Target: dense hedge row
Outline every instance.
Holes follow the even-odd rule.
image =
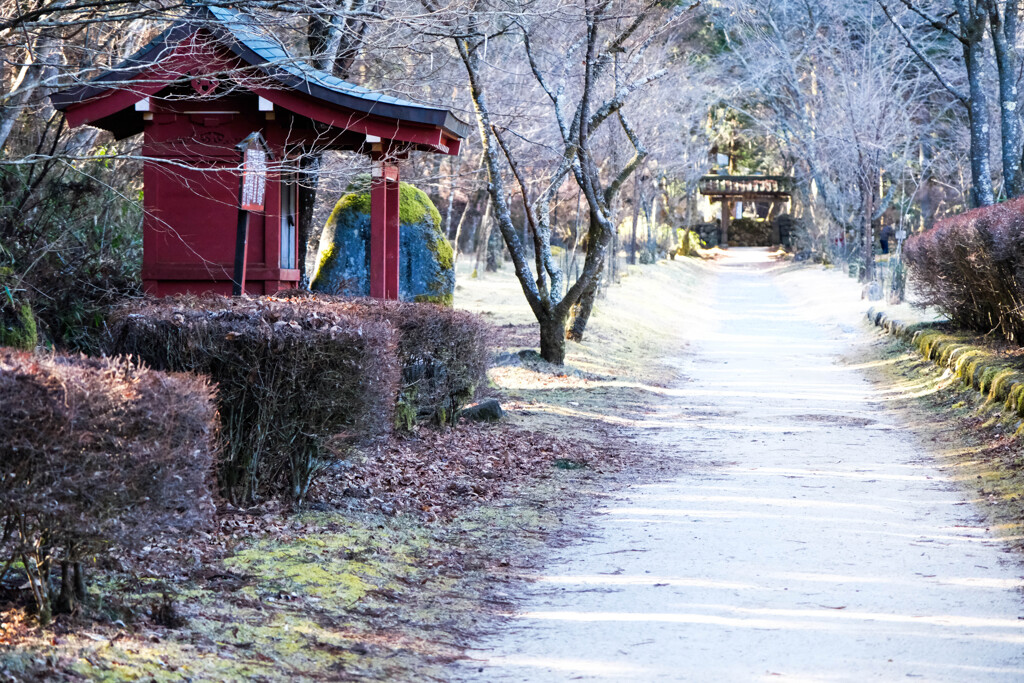
[[[301,500],[316,474],[332,461],[343,457],[356,442],[380,437],[397,423],[409,427],[419,418],[449,423],[462,403],[470,399],[484,375],[487,354],[483,322],[472,315],[438,306],[306,295],[247,299],[179,297],[135,304],[113,315],[108,353],[134,355],[155,368],[206,374],[215,382],[225,444],[220,474],[221,489],[233,500],[243,502],[285,491]]]
[[[400,375],[396,356],[397,336],[392,326],[317,300],[179,297],[145,302],[118,311],[110,321],[111,337],[108,353],[136,356],[156,369],[193,372],[209,376],[217,386],[217,404],[221,416],[224,453],[219,470],[221,488],[230,499],[241,503],[284,490],[301,499],[317,472],[334,459],[341,457],[357,438],[371,438],[383,434],[391,424]]]
[[[419,420],[450,423],[484,377],[487,351],[484,324],[474,316],[437,306],[304,296],[239,299],[185,297],[132,304],[112,316],[107,350],[114,358],[94,359],[41,355],[0,347],[0,580],[14,567],[24,571],[42,622],[49,621],[54,597],[60,610],[71,610],[84,593],[82,562],[114,548],[122,552],[164,533],[186,531],[211,520],[216,474],[223,494],[241,503],[281,492],[301,499],[316,473],[357,443],[383,436],[399,422],[410,428]],[[60,565],[59,595],[51,591],[51,576]]]
[[[213,464],[217,420],[210,387],[206,379],[193,375],[157,373],[122,359],[112,360],[41,356],[0,348],[0,522],[3,526],[0,548],[5,569],[17,561],[25,573],[43,623],[50,618],[50,566],[60,562],[62,574],[58,606],[69,610],[85,589],[81,562],[111,548],[128,549],[160,533],[186,530],[208,521],[212,514]]]
[[[910,276],[921,302],[938,308],[956,324],[982,333],[997,332],[1011,341],[1024,342],[1024,198],[974,210],[940,221],[932,229],[908,239],[904,248]]]

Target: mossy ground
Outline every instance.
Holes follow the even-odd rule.
[[[175,582],[122,578],[93,587],[93,609],[111,619],[21,638],[0,648],[0,670],[23,680],[172,681],[296,681],[351,680],[412,681],[440,679],[446,663],[457,657],[488,611],[503,608],[501,589],[543,554],[553,532],[571,511],[565,503],[554,503],[570,491],[597,490],[594,472],[553,470],[553,476],[506,504],[471,509],[451,523],[425,525],[408,518],[317,512],[288,518],[289,526],[298,527],[294,535],[245,537],[227,558],[205,568],[193,578]],[[183,625],[171,629],[154,623],[148,611],[169,591]],[[106,605],[99,604],[99,591],[108,596]]]

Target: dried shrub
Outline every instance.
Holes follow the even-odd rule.
[[[222,491],[235,502],[250,502],[261,496],[285,491],[301,500],[315,476],[334,459],[343,458],[354,443],[387,433],[393,420],[400,371],[396,356],[397,334],[387,321],[371,319],[331,300],[263,297],[253,299],[212,296],[207,298],[183,297],[149,301],[124,308],[111,317],[111,353],[136,355],[155,368],[206,374],[215,381],[224,442],[219,474]]]
[[[997,205],[978,209],[940,221],[932,229],[908,239],[904,248],[911,280],[916,286],[921,303],[936,307],[959,326],[985,333],[997,332],[1010,341],[1024,341],[1024,199],[1017,199]]]
[[[21,561],[43,623],[50,615],[50,571],[55,561],[62,565],[61,600],[67,609],[85,591],[80,562],[111,549],[126,550],[160,533],[181,532],[209,521],[212,515],[212,464],[217,422],[210,385],[197,376],[156,372],[124,359],[94,359],[40,356],[8,349],[0,351],[0,496],[4,533],[1,547],[8,562]]]
[[[366,317],[391,323],[398,330],[398,348],[402,369],[402,385],[399,397],[399,413],[401,426],[408,426],[417,421],[428,421],[443,425],[453,423],[458,410],[472,399],[485,377],[489,355],[488,328],[481,318],[470,313],[432,304],[363,299],[350,302],[338,300],[338,304],[350,306]]]

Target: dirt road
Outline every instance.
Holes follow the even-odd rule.
[[[478,645],[452,675],[463,681],[564,681],[931,680],[970,681],[1024,681],[1024,569],[979,524],[969,501],[944,476],[887,405],[887,395],[841,359],[867,332],[855,318],[840,324],[807,312],[763,267],[761,253],[741,252],[718,267],[708,286],[716,316],[708,323],[685,332],[692,335],[689,355],[677,361],[688,380],[665,392],[658,414],[638,428],[638,446],[662,438],[691,466],[676,480],[632,488],[610,500],[596,521],[592,540],[567,548],[525,592],[519,613],[503,630]]]

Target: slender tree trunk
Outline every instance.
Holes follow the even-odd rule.
[[[69,614],[74,614],[77,610],[77,594],[74,584],[72,563],[65,561],[61,561],[61,581],[60,590],[54,610],[58,613]]]
[[[56,40],[48,33],[38,39],[33,49],[28,52],[28,62],[22,66],[14,82],[4,86],[11,88],[8,92],[18,92],[0,106],[0,150],[2,150],[15,124],[24,112],[22,108],[32,100],[49,70],[59,61],[60,55]],[[41,95],[46,95],[46,88]]]
[[[449,187],[449,191],[445,221],[444,235],[446,239],[452,239],[451,228],[456,182],[456,170],[454,161],[450,161],[450,171],[451,175]]]
[[[86,597],[85,572],[81,562],[75,562],[73,566],[74,572],[74,584],[75,594],[79,602],[84,601]]]
[[[861,221],[861,237],[863,253],[863,263],[864,267],[860,281],[867,283],[873,282],[875,270],[874,242],[872,224],[872,218],[874,207],[874,191],[872,179],[868,178],[862,182],[862,197],[863,203]]]
[[[486,243],[486,261],[485,268],[486,272],[496,272],[500,269],[502,258],[502,252],[503,244],[500,232],[492,227],[488,233],[488,237]]]
[[[987,85],[984,78],[984,45],[981,37],[974,34],[980,31],[984,35],[984,24],[979,21],[969,32],[969,36],[963,48],[964,59],[966,64],[969,84],[968,112],[971,137],[970,159],[973,179],[972,198],[974,206],[989,206],[995,202],[990,157],[990,138],[987,96]]]
[[[582,342],[584,338],[584,333],[593,309],[600,284],[601,274],[608,249],[608,242],[613,240],[612,235],[606,235],[603,230],[600,235],[595,235],[593,229],[589,232],[592,238],[588,240],[587,251],[587,262],[594,262],[599,275],[593,279],[583,291],[576,303],[572,306],[567,329],[564,334],[570,341]],[[601,224],[600,218],[595,212],[591,211],[590,219],[592,227]],[[614,250],[611,258],[614,262]]]
[[[998,0],[989,0],[990,31],[992,36],[999,82],[999,90],[1001,130],[1001,144],[1004,192],[1009,197],[1015,197],[1024,192],[1024,178],[1020,178],[1021,150],[1021,123],[1017,105],[1018,58],[1016,45],[1018,0],[1008,0],[1005,4],[1005,13],[1000,13]]]
[[[586,327],[593,310],[600,283],[600,277],[598,277],[584,290],[579,300],[572,308],[570,322],[564,336],[568,339],[577,342],[583,342]]]
[[[307,260],[309,252],[316,253],[319,244],[320,236],[316,231],[314,225],[314,210],[318,189],[322,159],[322,153],[301,155],[297,172],[298,188],[298,222],[297,226],[298,238],[297,264],[300,271],[300,285],[303,289],[308,288],[310,277],[307,266]],[[315,244],[310,243],[315,239]]]
[[[485,204],[485,214],[489,209],[490,196],[485,190],[474,192],[471,202],[467,200],[467,205],[464,210],[456,230],[457,254],[465,241],[464,253],[475,253],[477,235],[482,219],[479,208],[482,199]],[[464,224],[468,218],[470,227],[468,234],[463,238]]]
[[[639,179],[637,175],[634,175],[633,192],[633,203],[631,237],[629,251],[629,265],[636,265],[636,258],[637,226],[639,214],[639,202],[638,191]]]
[[[45,567],[37,563],[35,558],[30,556],[26,553],[20,553],[23,565],[37,609],[37,618],[41,626],[48,624],[52,618],[52,612],[49,593],[49,578]]]
[[[476,242],[474,246],[475,256],[475,270],[479,271],[483,262],[489,241],[493,222],[490,218],[493,202],[491,195],[488,193],[488,198],[484,213],[477,227],[475,236]]]

